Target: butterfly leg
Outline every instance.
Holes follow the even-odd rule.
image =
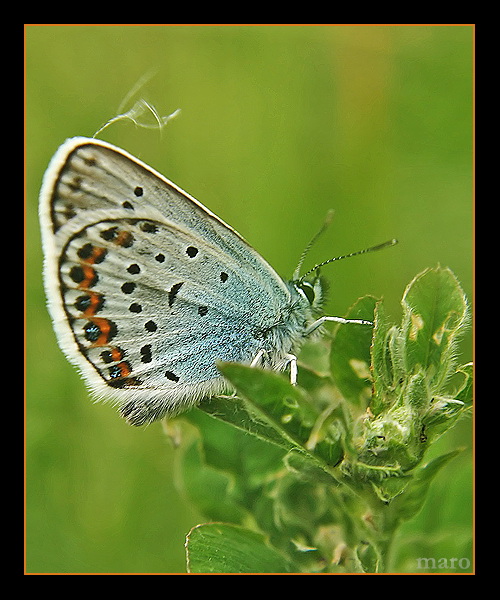
[[[284,358],[283,369],[290,363],[290,381],[292,385],[297,385],[297,375],[298,371],[297,366],[297,357],[292,354],[285,354]],[[255,367],[260,361],[266,352],[266,350],[260,349],[250,363],[250,367]]]
[[[266,352],[264,349],[260,349],[252,360],[250,364],[251,367],[255,367],[260,361],[263,356]]]
[[[293,385],[297,385],[297,375],[298,371],[297,364],[297,358],[295,355],[291,354],[286,354],[285,357],[286,362],[285,365],[290,364],[290,383]]]
[[[305,330],[304,335],[307,336],[320,326],[327,321],[331,321],[338,322],[344,324],[356,324],[369,325],[373,326],[373,322],[367,320],[359,319],[345,319],[341,317],[327,316],[323,316],[315,321]]]

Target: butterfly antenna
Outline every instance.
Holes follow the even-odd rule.
[[[396,245],[399,241],[395,239],[393,239],[383,243],[358,251],[337,257],[332,258],[322,262],[316,265],[311,269],[301,276],[298,282],[302,282],[306,277],[323,266],[332,262],[343,259],[371,252],[380,250],[384,248]]]
[[[327,214],[324,221],[322,226],[307,245],[302,254],[299,260],[299,262],[293,274],[293,279],[294,281],[299,278],[300,270],[305,259],[309,251],[314,244],[317,240],[324,232],[331,223],[334,215],[334,210],[330,209]]]

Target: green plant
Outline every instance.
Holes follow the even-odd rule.
[[[426,463],[423,458],[432,443],[472,409],[472,363],[457,367],[457,341],[468,320],[467,299],[450,269],[437,267],[417,275],[407,287],[402,300],[403,313],[401,326],[388,325],[382,302],[372,297],[363,297],[349,310],[348,318],[374,319],[374,328],[338,326],[332,335],[306,347],[303,354],[310,366],[300,366],[298,386],[291,386],[285,375],[230,363],[220,365],[221,372],[235,387],[236,396],[212,398],[185,417],[195,426],[185,438],[179,453],[179,473],[183,488],[208,521],[190,530],[186,543],[189,572],[239,573],[304,572],[387,572],[390,568],[390,547],[399,526],[419,513],[433,478],[460,450],[451,451]]]

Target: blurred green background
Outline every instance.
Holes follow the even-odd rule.
[[[472,301],[472,94],[473,26],[26,26],[26,250],[27,263],[26,572],[185,572],[184,535],[202,519],[175,488],[174,452],[159,423],[142,430],[127,426],[110,406],[92,403],[77,373],[59,351],[45,306],[37,204],[42,175],[53,153],[68,136],[90,136],[117,111],[118,106],[143,75],[156,72],[140,92],[163,116],[181,107],[181,114],[161,134],[123,121],[105,130],[100,137],[126,149],[174,181],[239,231],[285,278],[289,278],[304,247],[320,226],[329,207],[336,209],[333,224],[310,254],[305,266],[396,237],[401,243],[392,249],[335,263],[322,271],[332,283],[326,314],[342,315],[360,295],[384,296],[387,309],[395,321],[400,319],[399,303],[406,284],[421,270],[439,263],[452,269]],[[398,570],[415,571],[415,556],[470,557],[471,517],[471,422],[464,422],[433,448],[429,457],[461,445],[467,448],[436,481],[423,512],[401,531],[395,553]],[[472,359],[471,333],[464,335],[462,363]]]

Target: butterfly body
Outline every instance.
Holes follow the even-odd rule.
[[[312,299],[297,282],[285,282],[241,236],[192,197],[150,167],[119,148],[95,139],[71,138],[58,149],[45,174],[40,197],[40,217],[45,258],[44,279],[49,308],[61,349],[80,371],[96,397],[113,399],[129,422],[137,426],[179,412],[228,387],[217,369],[217,361],[234,361],[251,364],[257,356],[264,367],[280,369],[289,361],[290,353],[297,350],[317,318],[321,294],[318,282]]]

